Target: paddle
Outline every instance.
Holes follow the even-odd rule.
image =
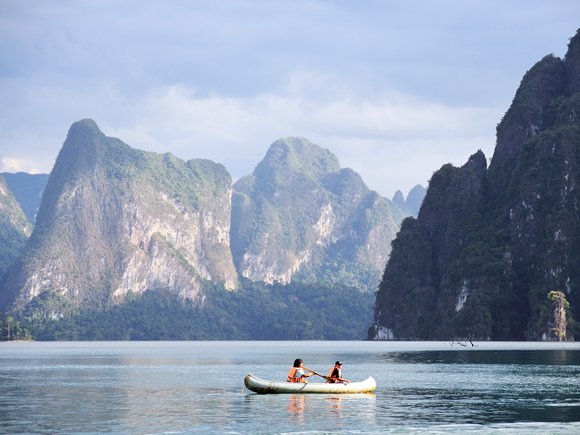
[[[315,375],[319,376],[323,378],[328,381],[329,380],[331,380],[331,378],[327,376],[322,375],[318,373],[315,371],[303,366],[304,369],[314,374]]]

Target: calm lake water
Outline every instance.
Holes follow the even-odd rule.
[[[99,432],[132,433],[385,433],[481,432],[486,433],[580,433],[580,345],[572,343],[477,343],[475,348],[466,348],[447,342],[434,343],[394,342],[59,342],[55,343],[0,343],[0,433],[91,433]],[[372,395],[257,395],[243,389],[243,377],[249,372],[266,379],[284,380],[293,359],[301,357],[308,367],[325,374],[336,359],[343,360],[343,375],[352,380],[362,380],[371,375],[377,380],[377,392]]]

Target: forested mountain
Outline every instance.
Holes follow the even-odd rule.
[[[92,120],[82,120],[71,127],[46,185],[32,234],[24,247],[25,231],[10,256],[10,262],[22,251],[0,285],[0,309],[17,320],[35,337],[46,339],[247,338],[357,338],[371,319],[373,292],[404,213],[389,201],[369,190],[356,172],[341,168],[335,155],[299,137],[276,141],[253,173],[237,182],[232,200],[232,179],[223,166],[201,159],[184,162],[169,154],[162,155],[133,149],[116,138],[106,137]],[[1,185],[8,210],[19,210],[19,206],[8,189]],[[20,211],[21,228],[32,228]],[[296,324],[285,323],[279,316],[290,316]],[[19,177],[20,188],[30,180]],[[337,326],[341,320],[347,329]]]
[[[50,176],[32,234],[22,256],[7,275],[0,296],[0,309],[14,311],[23,310],[40,295],[44,301],[39,315],[54,318],[88,308],[100,309],[124,300],[128,294],[139,294],[147,290],[162,289],[198,304],[202,300],[205,282],[212,282],[233,290],[237,285],[237,277],[229,249],[231,178],[223,166],[204,160],[182,161],[169,154],[162,155],[135,150],[117,139],[105,136],[91,119],[73,123]]]
[[[257,166],[252,174],[235,182],[232,210],[232,252],[239,273],[248,280],[256,281],[288,283],[292,281],[360,286],[366,289],[375,289],[389,254],[391,244],[405,215],[392,202],[369,190],[359,175],[350,169],[343,169],[333,154],[303,138],[279,139],[271,145],[265,157]]]
[[[42,195],[47,183],[49,174],[32,174],[21,172],[17,173],[1,173],[0,175],[4,176],[7,186],[14,196],[30,222],[34,223],[36,218],[36,214],[40,205]]]
[[[580,31],[571,39],[565,59],[548,55],[525,74],[510,107],[498,126],[496,148],[488,170],[483,152],[476,152],[462,168],[446,165],[433,175],[417,219],[406,219],[396,240],[377,295],[373,325],[368,332],[371,339],[455,339],[462,338],[502,340],[537,339],[569,339],[580,334],[573,319],[580,317]]]
[[[3,176],[0,173],[0,282],[8,267],[13,263],[20,253],[24,246],[27,239],[30,235],[32,227],[14,196],[11,192]]]
[[[42,319],[37,316],[29,316],[19,319],[24,334],[29,330],[37,340],[358,340],[363,337],[372,318],[373,293],[349,287],[339,286],[307,285],[300,283],[267,285],[242,279],[237,291],[226,291],[219,286],[205,288],[203,305],[196,304],[173,293],[159,290],[147,291],[140,295],[129,295],[123,303],[103,309],[84,309],[62,318]],[[39,297],[27,310],[33,313],[46,302]],[[0,332],[3,319],[0,315]]]

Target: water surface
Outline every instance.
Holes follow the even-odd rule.
[[[409,432],[425,433],[444,432],[527,433],[534,431],[545,433],[580,433],[580,345],[573,343],[476,343],[476,347],[465,347],[445,342],[75,342],[35,343],[0,343],[0,433],[78,433],[85,432],[146,433],[310,433],[325,432],[358,433]],[[243,389],[243,377],[249,372],[266,379],[283,380],[293,360],[299,357],[311,368],[324,374],[337,359],[343,360],[343,375],[354,381],[373,375],[377,382],[376,395],[257,395]]]

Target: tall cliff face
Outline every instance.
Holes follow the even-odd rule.
[[[272,144],[263,160],[251,175],[241,179],[235,184],[232,211],[232,252],[239,274],[251,280],[256,281],[289,283],[294,279],[310,282],[321,280],[351,285],[362,282],[366,284],[376,283],[390,251],[390,244],[404,216],[396,206],[368,189],[358,174],[349,169],[341,169],[337,159],[332,153],[302,138],[289,138],[279,140]]]
[[[374,322],[368,337],[378,339],[440,339],[463,338],[490,339],[541,339],[550,337],[548,292],[562,290],[575,318],[580,318],[580,195],[578,183],[580,176],[580,32],[571,40],[564,60],[548,55],[526,73],[510,108],[498,126],[496,148],[489,169],[485,169],[483,156],[476,153],[463,168],[444,167],[433,176],[418,218],[406,220],[396,241],[377,296]]]
[[[68,309],[105,306],[123,299],[128,292],[139,293],[149,289],[165,289],[197,302],[202,295],[202,281],[207,280],[221,283],[230,288],[236,288],[237,277],[229,249],[231,178],[223,166],[204,160],[181,161],[169,154],[161,155],[135,150],[117,139],[105,136],[91,119],[73,124],[50,176],[37,217],[35,228],[22,257],[8,275],[0,300],[0,307],[18,310],[39,295],[51,293],[60,298],[62,305],[50,315],[59,315]]]
[[[0,174],[0,283],[5,272],[18,256],[23,248],[26,241],[30,235],[32,230],[32,226],[26,217],[8,186],[3,176]]]

